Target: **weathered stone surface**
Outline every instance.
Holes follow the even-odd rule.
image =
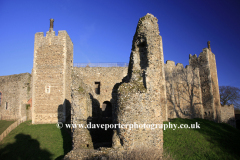
[[[55,31],[47,32],[46,37],[44,37],[42,33],[35,33],[34,54],[34,59],[32,75],[33,75],[33,83],[32,106],[32,120],[33,124],[42,123],[56,123],[59,121],[65,122],[69,113],[67,111],[69,107],[71,96],[71,84],[72,82],[71,77],[71,73],[73,65],[73,45],[71,40],[66,31],[59,31],[57,36],[55,36]]]
[[[74,67],[73,69],[73,73],[75,76],[76,74],[78,78],[82,79],[82,82],[87,85],[91,88],[91,91],[88,92],[91,93],[93,98],[97,99],[99,104],[99,107],[102,108],[104,102],[107,101],[111,102],[112,96],[112,91],[115,84],[121,82],[124,76],[125,77],[127,74],[127,67],[84,67],[86,68],[80,67],[81,68]],[[99,84],[99,94],[97,94],[95,89],[98,87],[97,85],[96,87],[96,82],[99,82],[100,86]]]
[[[199,72],[200,78],[202,97],[202,101],[204,110],[204,119],[215,120],[213,121],[220,122],[221,120],[221,109],[220,98],[218,82],[217,74],[216,61],[215,56],[212,52],[210,48],[204,48],[203,50],[198,57],[195,55],[190,55],[189,58],[189,64],[194,68],[199,68]]]
[[[148,14],[139,20],[136,32],[134,36],[127,77],[119,86],[117,90],[117,101],[114,107],[114,111],[116,116],[116,123],[125,124],[134,124],[134,122],[140,124],[162,124],[163,121],[162,108],[165,108],[166,101],[164,69],[162,46],[162,39],[160,35],[156,18],[152,14]],[[159,151],[160,156],[162,154],[163,144],[163,134],[162,129],[156,129],[152,130],[148,128],[145,129],[135,128],[131,130],[124,128],[118,128],[118,136],[120,137],[124,150],[133,149],[138,146],[142,145]]]
[[[1,94],[0,111],[0,119],[5,120],[15,120],[27,115],[26,105],[31,96],[31,75],[28,73],[24,73],[22,74],[18,74],[7,76],[0,76],[0,90]]]
[[[71,118],[71,123],[74,124],[81,124],[85,126],[83,127],[86,127],[87,121],[89,117],[92,117],[92,101],[90,97],[89,93],[91,93],[91,88],[85,84],[84,84],[82,80],[79,76],[78,74],[73,74],[72,77],[73,81],[72,82],[72,89]],[[73,142],[73,149],[93,149],[93,145],[92,138],[91,138],[89,130],[87,128],[81,128],[77,125],[76,128],[72,128]]]
[[[203,110],[201,92],[200,78],[199,73],[199,69],[197,68],[193,68],[187,65],[185,69],[182,64],[178,63],[175,67],[175,62],[171,61],[167,61],[165,65],[166,86],[167,90],[167,96],[168,116],[170,119],[175,118],[203,118]]]
[[[235,114],[234,109],[234,105],[223,105],[225,106],[221,106],[221,122],[225,123],[229,123],[227,124],[231,125],[236,128]]]
[[[30,73],[0,77],[1,104],[0,109],[2,119],[15,119],[23,117],[27,114],[25,104],[32,104],[32,123],[55,123],[59,121],[85,125],[90,123],[99,124],[119,124],[161,124],[171,118],[202,118],[233,124],[232,118],[234,114],[234,106],[220,106],[220,100],[215,56],[211,50],[210,44],[208,41],[208,48],[203,49],[198,58],[197,55],[189,55],[189,65],[184,68],[182,64],[169,61],[164,65],[162,38],[159,34],[158,21],[153,15],[148,14],[139,20],[133,40],[129,64],[128,68],[124,67],[89,67],[81,68],[73,67],[73,44],[66,31],[59,31],[56,37],[53,28],[53,19],[50,28],[45,38],[42,33],[35,33],[34,52],[34,60],[32,74],[32,79]],[[158,152],[161,157],[163,144],[163,134],[162,129],[137,129],[119,128],[113,131],[107,132],[100,130],[90,130],[86,128],[72,128],[73,138],[73,150],[64,159],[85,159],[93,156],[100,159],[106,159],[108,154],[116,153],[124,156],[128,151],[146,149],[146,146]],[[100,144],[95,143],[104,136],[108,142]],[[101,148],[103,144],[108,146],[110,141],[111,149]],[[100,147],[101,151],[92,150]],[[32,102],[29,100],[32,95]]]
[[[109,68],[101,67],[97,67],[89,68],[91,67],[80,68],[74,67],[72,77],[72,106],[71,104],[72,110],[71,115],[73,124],[84,124],[85,126],[90,123],[95,124],[105,123],[102,118],[104,115],[105,111],[109,110],[111,116],[112,109],[111,107],[112,97],[112,90],[115,84],[121,81],[123,76],[127,74],[127,67],[115,67]],[[99,138],[106,136],[102,130],[94,129],[96,130],[89,130],[85,128],[81,129],[77,128],[78,129],[72,129],[73,135],[73,148],[78,149],[93,148],[93,142],[95,148],[98,146],[95,141],[99,142]],[[106,109],[105,103],[110,103],[110,107]],[[106,122],[111,123],[109,120]],[[111,137],[107,138],[111,140]],[[108,118],[111,120],[111,117]]]

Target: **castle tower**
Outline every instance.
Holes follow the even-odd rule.
[[[199,67],[201,85],[202,95],[202,99],[204,111],[204,118],[206,119],[215,120],[216,122],[220,122],[221,120],[221,109],[220,98],[218,80],[217,72],[216,61],[214,53],[212,53],[210,45],[210,41],[208,41],[207,46],[208,44],[208,48],[204,48],[203,50],[198,57],[195,55],[190,55],[189,58],[189,64],[194,67]]]
[[[33,77],[32,96],[32,124],[47,123],[56,123],[60,121],[64,122],[70,113],[71,85],[71,72],[73,65],[73,44],[69,36],[66,31],[58,31],[58,35],[55,37],[55,31],[53,31],[53,24],[54,20],[50,18],[50,28],[45,38],[43,32],[39,32],[35,34],[34,51],[33,71],[32,72]]]

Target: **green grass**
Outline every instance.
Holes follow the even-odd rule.
[[[185,159],[201,160],[224,159],[229,160],[240,159],[240,154],[239,150],[240,146],[240,131],[226,124],[218,124],[207,120],[199,119],[175,119],[170,122],[179,126],[181,124],[196,124],[197,121],[200,125],[200,129],[168,129],[164,131],[164,151],[170,155],[170,159],[187,160]],[[63,158],[65,154],[71,150],[71,136],[64,130],[58,129],[55,124],[32,125],[30,120],[21,124],[8,135],[0,144],[0,160],[8,159],[14,160],[16,159],[20,160],[25,159],[42,159],[46,160]],[[164,122],[164,124],[168,124],[168,122]]]
[[[170,122],[179,126],[181,124],[195,124],[197,121],[200,125],[200,129],[178,129],[174,130],[172,129],[168,129],[164,131],[164,149],[171,155],[176,159],[180,160],[182,159],[186,160],[195,159],[193,160],[222,159],[230,160],[236,159],[240,159],[240,154],[239,150],[240,146],[240,131],[226,124],[220,124],[212,122],[207,120],[201,119],[175,119]],[[168,122],[164,122],[164,124],[168,124]]]
[[[36,159],[43,160],[58,159],[62,159],[65,154],[71,150],[71,138],[69,134],[65,130],[61,129],[61,130],[57,128],[55,124],[44,124],[32,125],[30,121],[26,121],[18,126],[17,128],[10,132],[8,136],[4,138],[0,145],[0,159],[2,160],[6,159],[7,160],[13,160],[18,159],[16,160],[29,159],[27,160]]]
[[[0,120],[0,135],[13,123],[16,121],[12,121]]]

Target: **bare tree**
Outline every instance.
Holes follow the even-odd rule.
[[[221,86],[219,87],[220,97],[221,105],[228,105],[233,104],[235,108],[240,108],[240,89],[236,87],[230,86]]]

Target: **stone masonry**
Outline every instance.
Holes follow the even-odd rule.
[[[224,123],[229,123],[227,124],[234,126],[232,127],[236,127],[235,117],[234,106],[235,105],[223,105],[225,106],[221,106],[221,121]]]
[[[89,94],[89,93],[93,93],[90,87],[85,84],[84,84],[82,80],[78,74],[73,74],[72,79],[73,79],[72,88],[72,95],[71,112],[72,120],[71,118],[71,123],[76,124],[81,124],[86,125],[89,117],[92,117],[92,100]],[[93,144],[91,135],[87,128],[72,128],[73,137],[72,138],[73,144],[73,148],[76,149],[80,148],[81,149],[93,149]]]
[[[26,105],[31,96],[31,75],[28,73],[24,73],[22,74],[18,74],[7,76],[0,76],[0,90],[1,94],[0,111],[0,119],[5,120],[15,120],[20,118],[27,115],[26,106]]]
[[[220,101],[216,62],[215,56],[212,52],[209,41],[208,47],[203,49],[199,56],[189,54],[189,65],[184,68],[182,64],[175,65],[175,61],[168,61],[164,65],[162,38],[159,34],[158,21],[152,14],[148,14],[139,20],[136,31],[132,43],[132,49],[128,68],[124,67],[73,67],[73,44],[67,32],[65,31],[58,31],[57,37],[53,28],[53,19],[50,20],[50,28],[45,37],[42,31],[35,34],[33,67],[32,74],[27,73],[0,77],[0,109],[1,119],[18,119],[26,115],[26,103],[32,104],[32,123],[37,124],[62,122],[82,124],[131,124],[160,124],[172,118],[201,118],[232,124],[232,118],[234,114],[234,106],[225,106],[221,107]],[[73,151],[66,156],[66,159],[81,159],[80,155],[84,154],[83,150],[86,149],[98,154],[94,148],[109,147],[116,150],[130,150],[139,147],[148,147],[154,149],[162,156],[163,142],[163,131],[160,129],[153,130],[140,128],[131,130],[120,128],[108,131],[87,129],[76,129],[72,128],[73,140]]]
[[[99,107],[102,108],[103,104],[106,100],[110,102],[112,98],[112,90],[115,84],[121,82],[123,78],[127,75],[127,67],[84,67],[77,68],[79,67],[74,67],[73,72],[74,75],[78,75],[78,77],[82,79],[83,83],[84,83],[89,86],[92,90],[91,92],[93,97],[97,99],[99,102]],[[96,90],[100,91],[97,94]]]
[[[73,44],[69,36],[66,31],[59,31],[56,37],[52,27],[44,37],[42,32],[35,34],[34,53],[33,72],[32,70],[33,80],[32,108],[32,124],[41,123],[56,123],[59,121],[65,122],[69,112],[70,106],[69,106],[71,99],[71,75],[73,64]]]
[[[175,67],[175,62],[171,61],[167,61],[165,65],[166,84],[167,92],[167,97],[168,115],[169,113],[168,118],[172,119],[173,118],[203,118],[203,108],[202,104],[201,87],[200,82],[199,69],[197,68],[193,69],[191,66],[187,66],[184,68],[182,64],[178,63]]]
[[[125,124],[162,124],[163,120],[163,111],[165,111],[166,105],[166,96],[164,70],[164,65],[162,45],[162,39],[160,35],[157,20],[152,14],[148,14],[139,20],[136,32],[133,39],[132,50],[129,65],[127,78],[119,86],[117,90],[117,102],[114,107],[114,111],[116,116],[116,123]],[[117,133],[122,143],[123,148],[127,150],[136,148],[140,146],[153,149],[161,155],[163,147],[163,133],[162,129],[151,130],[150,128],[135,128],[131,130],[124,128],[118,128]]]
[[[91,68],[91,67],[80,68],[74,67],[72,77],[72,101],[71,105],[72,123],[77,124],[85,124],[85,126],[88,122],[95,123],[101,123],[101,118],[105,108],[103,107],[105,102],[112,103],[112,90],[115,84],[121,82],[122,78],[127,74],[127,67],[113,67],[109,68],[103,67],[95,67]],[[74,149],[85,148],[92,148],[97,146],[95,139],[99,137],[94,134],[102,135],[97,131],[91,131],[92,135],[90,137],[90,132],[86,129],[76,129],[72,128],[73,136],[73,145]]]
[[[208,48],[204,48],[203,50],[198,57],[195,55],[192,56],[190,53],[189,58],[189,64],[194,68],[199,68],[200,79],[202,95],[202,102],[204,110],[204,119],[206,119],[213,120],[217,122],[221,122],[221,109],[220,98],[218,82],[216,64],[215,56],[212,52],[210,46],[210,42],[208,42]]]

